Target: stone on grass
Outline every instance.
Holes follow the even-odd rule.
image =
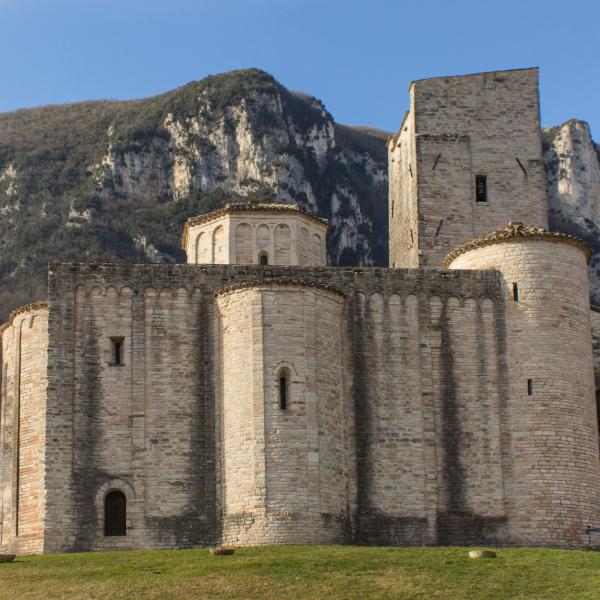
[[[0,563],[6,563],[13,562],[16,556],[13,554],[0,554]]]
[[[222,547],[215,547],[210,549],[210,553],[215,556],[228,555],[233,555],[235,551],[234,548],[221,546]]]
[[[493,558],[497,557],[496,552],[489,550],[472,550],[470,551],[469,552],[469,557],[473,559],[480,558]]]

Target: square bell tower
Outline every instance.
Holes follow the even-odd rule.
[[[416,81],[410,84],[410,109],[405,116],[398,133],[388,141],[389,181],[390,266],[399,268],[440,267],[445,256],[454,248],[510,221],[519,221],[531,226],[548,228],[546,184],[542,155],[537,67],[450,77],[441,77]]]

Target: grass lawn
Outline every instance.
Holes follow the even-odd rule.
[[[545,549],[500,548],[496,559],[468,559],[466,548],[399,548],[282,546],[238,549],[233,556],[211,556],[207,550],[173,550],[68,554],[18,557],[13,564],[0,564],[0,599],[76,599],[81,600],[226,598],[253,599],[312,599],[339,598],[344,599],[391,598],[414,599],[522,599],[533,600],[600,599],[600,552]]]

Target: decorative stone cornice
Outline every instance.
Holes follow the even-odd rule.
[[[558,232],[551,232],[542,228],[528,227],[519,222],[510,222],[505,226],[491,232],[481,237],[464,244],[460,246],[448,254],[442,264],[443,268],[448,268],[453,261],[459,256],[471,250],[486,246],[514,240],[528,239],[569,243],[579,248],[586,256],[587,260],[591,258],[592,251],[588,244],[576,237]]]
[[[214,298],[241,290],[247,289],[258,288],[271,287],[275,286],[280,287],[303,287],[314,288],[329,292],[343,297],[344,295],[341,291],[334,287],[326,284],[322,284],[305,280],[287,280],[284,279],[280,280],[248,281],[222,288],[214,293]]]
[[[40,301],[31,303],[18,308],[13,311],[9,316],[6,322],[0,325],[0,337],[4,330],[11,326],[16,318],[17,317],[22,314],[25,313],[48,308],[48,303],[45,301]]]
[[[226,215],[237,214],[252,212],[278,212],[298,214],[327,227],[329,229],[330,225],[327,219],[317,217],[303,210],[296,204],[288,204],[280,203],[276,204],[247,202],[249,203],[229,203],[221,208],[199,216],[189,218],[184,226],[182,241],[182,249],[187,250],[188,235],[190,227],[206,223],[222,217]]]

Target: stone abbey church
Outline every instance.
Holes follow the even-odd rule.
[[[50,267],[48,301],[16,310],[1,330],[0,479],[0,550],[23,553],[126,548],[163,548],[225,544],[467,544],[579,546],[597,542],[587,528],[600,528],[600,470],[587,271],[588,246],[571,236],[548,232],[548,211],[540,133],[537,69],[526,69],[415,81],[410,87],[410,107],[397,134],[389,140],[390,268],[335,268],[326,266],[327,222],[286,204],[235,204],[189,220],[182,235],[187,265],[55,264]]]

